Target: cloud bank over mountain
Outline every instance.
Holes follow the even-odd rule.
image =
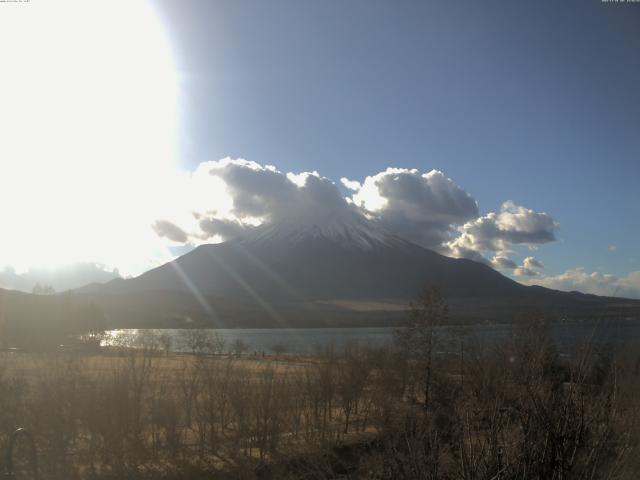
[[[534,257],[530,256],[524,259],[522,265],[515,268],[513,273],[517,276],[525,276],[532,277],[540,275],[540,270],[544,268],[544,265],[538,260]]]
[[[439,170],[422,172],[416,169],[390,168],[359,180],[342,177],[339,184],[315,172],[285,173],[272,166],[244,160],[227,158],[201,164],[189,180],[195,185],[210,185],[216,192],[210,205],[200,203],[200,209],[192,209],[190,224],[174,224],[165,218],[155,225],[158,234],[184,244],[185,236],[192,244],[226,240],[243,234],[259,225],[282,222],[297,223],[321,223],[331,218],[346,222],[356,218],[364,219],[387,231],[448,256],[477,260],[518,278],[524,283],[540,285],[562,290],[640,298],[640,272],[621,278],[606,274],[575,269],[556,276],[544,276],[544,263],[532,255],[521,256],[518,262],[514,257],[556,241],[559,222],[550,215],[506,199],[498,211],[481,214],[479,204],[472,195]]]
[[[513,245],[519,245],[534,246],[556,241],[555,232],[560,225],[548,214],[536,212],[528,208],[517,205],[511,201],[507,201],[502,204],[499,214],[493,212],[466,223],[459,228],[460,236],[446,245],[453,256],[474,258],[478,253],[489,252],[498,252],[500,257],[506,257],[510,252]]]
[[[152,226],[157,234],[176,243],[198,243],[223,241],[240,235],[262,224],[289,222],[321,223],[329,220],[348,222],[357,218],[364,219],[387,231],[449,256],[474,259],[510,273],[519,272],[526,276],[542,268],[542,264],[519,266],[511,257],[515,246],[533,247],[555,241],[558,224],[550,215],[507,201],[503,203],[500,212],[481,215],[478,203],[473,196],[439,170],[423,172],[416,169],[390,168],[360,180],[344,178],[340,180],[342,187],[317,172],[285,173],[275,167],[241,159],[226,159],[202,163],[191,175],[189,182],[194,186],[188,190],[204,192],[182,222],[169,217],[157,219]]]
[[[634,271],[623,277],[595,272],[589,272],[582,268],[575,268],[555,276],[548,276],[526,280],[522,283],[539,285],[554,289],[566,291],[577,291],[599,295],[624,297],[633,298],[640,298],[640,271]]]
[[[640,297],[640,281],[637,272],[621,278],[605,274],[575,269],[556,276],[544,276],[544,264],[538,258],[523,253],[556,241],[559,224],[550,214],[506,200],[497,212],[482,213],[476,199],[442,171],[434,169],[427,171],[391,167],[362,179],[341,178],[338,183],[315,172],[282,172],[274,166],[241,159],[226,158],[202,163],[192,172],[177,174],[171,179],[166,177],[146,202],[155,207],[139,218],[138,223],[146,224],[155,241],[131,238],[136,247],[128,253],[143,252],[145,240],[153,252],[147,254],[148,269],[173,258],[176,251],[183,251],[203,243],[216,243],[240,236],[261,225],[277,223],[304,224],[363,221],[448,256],[479,261],[523,281],[564,290],[575,289],[592,293]],[[35,282],[55,284],[56,290],[78,286],[75,282],[45,280],[53,277],[36,273],[35,268],[19,274],[10,268],[0,274],[0,287],[30,290]],[[77,277],[86,283],[108,280],[119,274],[109,274],[118,263],[114,260],[105,263],[111,266],[83,270]],[[121,270],[127,275],[138,275],[144,270],[129,270],[125,267]]]
[[[366,177],[363,184],[342,178],[342,183],[354,193],[348,200],[360,208],[363,213],[377,222],[386,229],[414,242],[429,248],[441,249],[444,242],[451,240],[455,234],[455,226],[477,218],[479,214],[478,204],[473,197],[438,170],[422,173],[415,169],[390,168],[375,175]]]

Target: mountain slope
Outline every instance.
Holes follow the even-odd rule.
[[[201,246],[175,260],[132,279],[113,281],[88,294],[110,312],[114,324],[127,325],[152,323],[173,324],[180,319],[217,322],[227,326],[244,326],[305,325],[331,323],[378,323],[399,315],[398,308],[377,309],[347,308],[342,299],[362,305],[372,302],[405,305],[427,287],[438,287],[448,298],[456,314],[491,316],[498,311],[502,315],[511,315],[515,309],[541,308],[557,312],[583,314],[590,308],[614,305],[618,300],[523,286],[483,264],[469,260],[446,257],[378,229],[361,217],[346,221],[328,221],[321,225],[296,221],[258,228],[248,237],[219,244]]]
[[[525,288],[485,265],[468,260],[448,258],[399,238],[370,228],[356,228],[352,225],[331,225],[330,228],[314,226],[302,229],[285,225],[260,229],[248,238],[210,245],[203,245],[172,262],[145,273],[134,279],[110,284],[114,291],[138,291],[167,290],[188,291],[195,287],[204,294],[230,297],[263,296],[281,301],[307,301],[345,298],[352,299],[413,299],[425,286],[438,286],[449,296],[458,297],[497,294],[513,294]]]

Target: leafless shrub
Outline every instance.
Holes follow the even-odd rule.
[[[617,478],[633,479],[640,466],[631,454],[640,439],[635,421],[640,389],[636,351],[615,352],[587,342],[570,357],[559,355],[543,322],[532,321],[496,348],[478,348],[461,338],[459,351],[439,352],[435,322],[414,323],[417,330],[404,339],[407,343],[377,349],[351,343],[339,353],[332,345],[318,350],[312,358],[284,363],[268,359],[250,360],[200,354],[215,350],[204,336],[193,336],[195,355],[161,355],[162,345],[158,335],[149,335],[134,349],[122,348],[107,355],[49,353],[43,354],[3,354],[0,370],[0,441],[19,423],[35,433],[44,479],[310,478],[397,479],[584,479]],[[423,304],[424,318],[438,319],[444,310]],[[410,401],[408,392],[416,392],[418,403]]]
[[[271,349],[275,356],[278,358],[282,357],[289,349],[285,344],[281,343],[277,343],[273,345],[272,344]]]
[[[240,357],[249,350],[249,345],[243,340],[239,338],[238,338],[233,342],[232,347],[232,351],[236,357]]]
[[[194,354],[222,354],[224,350],[225,342],[224,338],[216,331],[208,329],[185,329],[181,331],[180,339],[182,344],[182,347]]]

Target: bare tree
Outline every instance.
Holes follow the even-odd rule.
[[[238,338],[233,342],[232,346],[232,350],[234,354],[238,357],[240,357],[249,350],[249,346],[245,341],[240,338]]]
[[[439,290],[431,287],[422,293],[417,302],[411,304],[408,317],[403,327],[396,332],[396,340],[400,348],[414,361],[423,385],[424,407],[428,410],[431,391],[434,352],[439,339],[439,329],[448,319],[448,308],[444,299]]]
[[[342,410],[344,414],[344,434],[348,434],[352,414],[357,414],[360,400],[368,381],[371,370],[371,361],[357,344],[351,344],[346,347],[344,352],[342,361],[337,372],[337,388],[338,396]]]
[[[225,344],[225,340],[223,336],[214,330],[208,329],[186,329],[181,331],[180,335],[181,339],[182,347],[187,349],[193,354],[220,354],[223,352]]]
[[[272,344],[271,349],[277,358],[281,357],[282,356],[288,351],[288,347],[285,344],[281,343],[277,343],[273,345]]]

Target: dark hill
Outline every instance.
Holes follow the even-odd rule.
[[[103,308],[111,324],[118,326],[174,326],[196,324],[223,326],[306,326],[333,325],[375,325],[392,323],[404,314],[401,306],[406,305],[426,287],[439,287],[451,303],[453,318],[468,321],[509,320],[520,313],[534,309],[557,316],[634,315],[640,310],[640,302],[555,291],[539,287],[523,286],[481,263],[463,259],[452,259],[376,229],[364,222],[338,223],[323,226],[291,224],[260,228],[250,237],[212,245],[203,245],[175,260],[132,279],[114,281],[84,293]]]

